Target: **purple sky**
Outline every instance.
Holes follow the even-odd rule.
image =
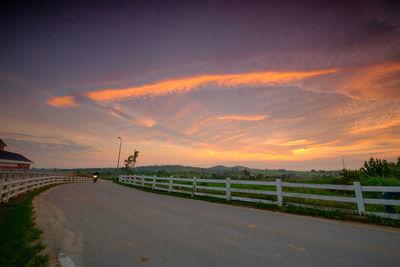
[[[396,1],[190,1],[153,1],[108,3],[75,1],[55,1],[51,4],[34,1],[6,1],[1,8],[0,91],[0,136],[8,145],[7,150],[22,153],[35,162],[34,167],[112,167],[116,165],[119,141],[118,136],[123,136],[122,160],[136,149],[140,150],[139,165],[160,164],[176,164],[200,166],[227,165],[243,165],[260,168],[315,169],[338,169],[342,168],[341,155],[345,157],[346,167],[355,168],[371,156],[393,160],[400,155],[400,15],[400,8]]]

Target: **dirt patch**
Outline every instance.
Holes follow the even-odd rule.
[[[46,253],[50,254],[50,266],[59,266],[56,256],[64,254],[72,258],[77,266],[82,266],[79,259],[82,251],[82,238],[77,234],[69,230],[65,226],[65,218],[61,210],[51,203],[45,200],[45,196],[53,191],[58,189],[58,186],[50,189],[44,192],[39,196],[35,198],[33,202],[36,218],[36,222],[39,228],[44,231],[42,240],[48,247],[45,252]]]

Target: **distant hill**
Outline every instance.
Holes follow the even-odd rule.
[[[246,169],[250,170],[251,169],[243,166],[241,166],[227,167],[222,165],[218,165],[210,168],[208,168],[208,170],[213,171],[244,171],[242,170]],[[259,170],[257,169],[252,169],[255,170]]]
[[[135,173],[139,175],[154,175],[166,177],[168,176],[183,177],[191,177],[195,176],[201,178],[225,179],[226,177],[230,177],[233,179],[272,179],[276,178],[287,179],[307,179],[331,177],[339,177],[341,171],[322,171],[324,170],[316,171],[315,170],[309,171],[296,171],[281,169],[275,170],[263,169],[254,169],[241,166],[228,167],[221,165],[214,166],[209,168],[205,168],[179,165],[153,165],[149,166],[141,166],[137,167]],[[114,177],[118,174],[122,174],[122,169],[118,170],[115,168],[84,168],[80,169],[75,169],[69,170],[75,173],[90,173],[99,172],[102,177]],[[61,170],[64,171],[69,171],[67,170]]]

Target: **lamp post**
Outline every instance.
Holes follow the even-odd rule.
[[[119,137],[117,138],[120,139],[119,153],[118,155],[117,170],[117,174],[119,169],[120,155],[121,149],[122,139],[123,138]]]

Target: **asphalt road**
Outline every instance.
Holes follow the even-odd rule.
[[[54,210],[50,213],[38,213],[38,219],[46,232],[46,241],[53,251],[69,254],[75,263],[82,266],[278,266],[400,266],[400,229],[336,221],[226,205],[168,196],[145,192],[106,182],[95,184],[71,184],[59,186],[39,197],[39,204],[44,211]],[[63,230],[75,236],[67,245],[67,238],[57,238]],[[58,223],[64,230],[52,227]],[[51,223],[42,224],[46,220]]]

